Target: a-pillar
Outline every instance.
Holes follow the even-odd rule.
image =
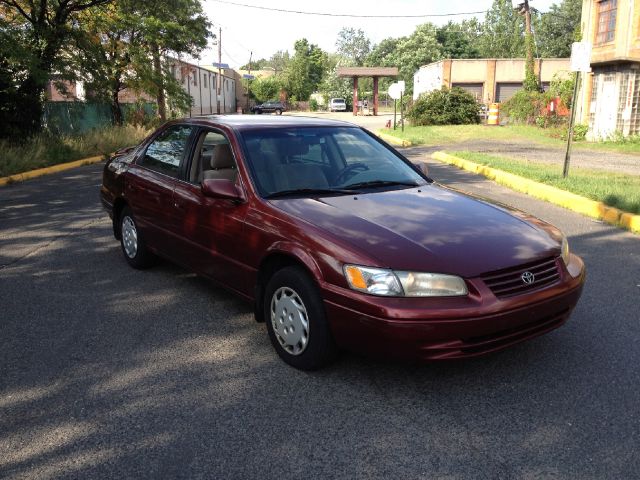
[[[378,115],[378,83],[379,77],[373,77],[373,115],[376,116]]]
[[[353,79],[353,86],[354,84],[353,91],[353,115],[357,117],[358,109],[358,77],[354,76]]]

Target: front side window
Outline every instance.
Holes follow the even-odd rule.
[[[157,137],[148,147],[143,158],[141,160],[139,164],[153,170],[174,177],[178,176],[181,163],[183,162],[189,139],[192,132],[192,127],[181,125],[177,125],[168,128]]]
[[[600,44],[610,42],[615,39],[615,35],[617,11],[617,0],[602,0],[598,2],[598,19],[596,39],[596,44]]]
[[[255,183],[261,195],[267,197],[287,192],[324,189],[329,193],[344,194],[371,188],[404,188],[426,184],[426,180],[396,154],[378,141],[360,129],[349,127],[302,127],[297,128],[253,130],[242,133],[247,161]]]

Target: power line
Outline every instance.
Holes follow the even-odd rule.
[[[480,14],[487,12],[485,10],[470,12],[447,13],[441,14],[400,15],[372,15],[350,14],[346,14],[319,12],[300,11],[253,5],[239,3],[223,0],[213,0],[214,2],[241,7],[286,13],[317,16],[336,17],[361,18],[418,18],[455,16]]]

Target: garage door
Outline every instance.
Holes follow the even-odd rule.
[[[508,100],[519,90],[523,88],[523,83],[498,83],[496,87],[496,101],[500,103],[504,102]]]
[[[452,83],[452,87],[459,87],[470,93],[475,97],[477,101],[482,101],[483,95],[483,83]]]

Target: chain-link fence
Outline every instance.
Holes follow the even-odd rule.
[[[71,102],[47,102],[44,107],[43,126],[46,130],[59,135],[79,135],[93,129],[104,128],[113,124],[113,117],[110,105],[97,103]],[[152,119],[155,115],[155,105],[150,103],[136,104],[120,104],[124,120],[134,120],[139,123],[143,123]]]

